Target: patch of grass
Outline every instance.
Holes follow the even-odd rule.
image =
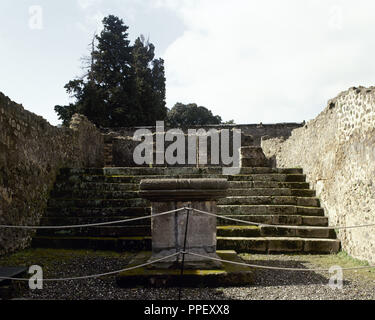
[[[126,253],[121,253],[109,251],[78,250],[54,249],[30,248],[8,255],[0,257],[0,266],[22,266],[29,267],[32,265],[39,265],[43,267],[47,270],[54,265],[68,262],[72,259],[78,257],[97,257],[120,258],[125,258],[129,255]]]

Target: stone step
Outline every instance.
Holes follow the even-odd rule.
[[[126,220],[136,217],[134,216],[110,216],[106,217],[100,216],[94,216],[89,217],[85,216],[76,217],[78,216],[68,216],[64,217],[58,216],[45,217],[41,219],[40,225],[45,226],[63,226],[78,225],[110,222],[113,221]],[[151,218],[147,218],[149,219],[144,219],[133,221],[121,223],[110,225],[111,226],[136,226],[151,225]]]
[[[122,177],[119,179],[114,177],[111,182],[83,182],[75,178],[71,181],[67,180],[58,180],[55,185],[55,189],[63,191],[72,190],[80,190],[84,189],[110,191],[134,191],[139,190],[139,181],[137,181],[131,177]],[[229,184],[230,188],[237,189],[267,188],[278,189],[276,188],[292,189],[295,196],[315,196],[315,190],[309,190],[309,183],[305,182],[288,182],[266,181],[230,181]],[[120,182],[125,180],[127,182]]]
[[[340,248],[340,241],[332,239],[315,239],[292,237],[285,238],[275,237],[217,237],[217,250],[234,250],[238,253],[285,253],[296,252],[328,254],[338,252]],[[32,246],[40,248],[58,248],[81,249],[105,250],[126,251],[134,251],[151,250],[151,237],[69,237],[37,236],[33,238]]]
[[[261,235],[261,228],[257,226],[250,226],[244,225],[246,226],[232,225],[224,225],[222,226],[218,226],[217,229],[217,236],[220,237],[260,237]]]
[[[215,174],[210,175],[198,174],[187,174],[183,175],[115,175],[111,176],[103,175],[72,175],[68,177],[66,181],[70,184],[78,184],[83,182],[88,183],[86,182],[97,183],[124,183],[139,184],[141,180],[148,179],[166,179],[185,178],[189,179],[206,178],[222,178],[226,177],[220,174],[214,175]]]
[[[334,230],[325,228],[305,228],[301,229],[291,228],[282,228],[270,226],[261,226],[261,236],[266,237],[292,237],[311,238],[332,239],[336,239],[336,234]]]
[[[293,253],[291,252],[300,253],[313,253],[326,254],[337,253],[340,249],[340,241],[335,239],[317,239],[293,237],[217,237],[217,246],[218,250],[234,250],[238,253]]]
[[[63,180],[60,180],[55,183],[54,189],[60,192],[64,192],[86,190],[100,191],[105,192],[132,191],[139,191],[139,184],[135,183],[103,183],[89,182],[69,183]]]
[[[227,190],[227,196],[287,196],[310,197],[315,197],[315,190],[303,189],[278,188],[241,188],[235,189],[237,188],[232,188]]]
[[[228,197],[239,196],[287,196],[291,196],[291,192],[290,189],[286,188],[232,188],[227,190],[227,193]]]
[[[53,229],[51,230],[39,230],[38,233],[39,236],[52,236],[75,237],[79,236],[80,237],[84,236],[93,237],[123,237],[146,236],[151,236],[151,225],[128,225],[120,226],[116,225],[114,226],[105,226],[74,229],[60,230]]]
[[[52,208],[69,208],[73,207],[78,208],[108,208],[108,207],[112,208],[121,207],[119,208],[128,207],[128,208],[135,207],[147,207],[150,205],[148,201],[140,198],[130,199],[59,199],[53,198],[48,201],[48,206]]]
[[[226,237],[290,237],[313,238],[326,238],[335,239],[337,234],[333,230],[324,228],[310,228],[298,229],[290,227],[291,228],[285,228],[266,226],[247,226],[229,225],[224,226],[218,226],[217,231],[217,236]]]
[[[264,205],[268,204],[275,205],[293,205],[311,207],[319,207],[320,205],[319,199],[310,197],[305,197],[283,196],[231,196],[229,197],[223,198],[218,201],[218,205]]]
[[[302,189],[304,190],[309,189],[309,183],[305,182],[289,182],[267,181],[229,181],[229,187],[232,188],[236,189],[265,188],[289,188],[295,190]]]
[[[236,175],[228,176],[228,181],[265,181],[286,182],[305,182],[307,177],[303,174],[252,174],[246,175],[240,174],[242,175]]]
[[[136,184],[132,184],[133,191],[125,190],[113,190],[116,188],[111,185],[117,186],[117,184],[98,184],[97,188],[68,187],[62,188],[55,188],[51,193],[51,197],[58,199],[64,198],[67,199],[133,199],[139,197],[138,192],[139,185]],[[315,192],[311,192],[314,190],[303,189],[305,190],[283,188],[242,188],[237,189],[228,189],[228,197],[253,196],[291,196],[304,197],[306,198],[315,196]],[[99,186],[103,186],[102,190]],[[107,188],[108,185],[112,187]]]
[[[43,217],[62,217],[60,218],[69,217],[99,217],[97,218],[126,216],[135,217],[149,215],[151,211],[151,207],[117,207],[95,208],[78,208],[74,207],[60,208],[54,208],[48,207],[46,213]]]
[[[221,217],[226,217],[254,223],[268,224],[277,225],[312,226],[328,226],[328,217],[312,216],[290,215],[226,215]],[[217,225],[242,225],[245,223],[239,222],[234,222],[234,221],[221,218],[217,218]]]
[[[86,199],[90,200],[101,199],[132,199],[139,198],[138,191],[113,191],[91,190],[81,190],[55,190],[51,193],[51,197],[57,200],[60,199]]]
[[[168,175],[195,174],[222,174],[222,167],[204,167],[200,168],[192,167],[124,167],[117,167],[115,168],[65,168],[60,170],[60,174],[65,176],[72,175],[107,175],[111,176],[116,175]],[[244,167],[239,169],[241,174],[261,174],[270,173],[293,174],[302,174],[303,170],[300,168],[282,168],[260,167]]]
[[[271,173],[269,174],[245,174],[225,176],[221,174],[187,174],[173,175],[169,174],[165,175],[114,175],[110,176],[106,175],[72,175],[67,177],[67,181],[70,183],[93,182],[116,183],[139,183],[143,179],[150,179],[185,178],[189,179],[200,178],[226,178],[230,181],[244,181],[289,182],[305,182],[307,177],[303,174],[285,174]]]
[[[73,237],[65,236],[67,237],[60,236],[56,237],[48,236],[35,236],[32,240],[32,247],[36,248],[75,249],[107,250],[123,252],[124,251],[136,252],[139,251],[147,251],[151,250],[151,237]]]
[[[218,214],[223,215],[278,215],[294,215],[319,216],[324,216],[324,212],[323,208],[317,207],[308,207],[289,205],[218,205]]]

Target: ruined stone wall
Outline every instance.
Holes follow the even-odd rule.
[[[300,123],[278,123],[276,124],[254,124],[224,125],[226,124],[218,125],[194,126],[190,126],[187,128],[177,128],[183,130],[186,134],[188,129],[204,129],[207,131],[211,129],[215,129],[219,130],[226,129],[232,130],[233,129],[241,129],[242,134],[253,136],[255,146],[260,146],[261,142],[261,138],[264,136],[275,137],[282,137],[286,138],[290,136],[292,131],[295,129],[304,126]],[[111,133],[116,136],[121,137],[133,137],[134,133],[137,129],[141,129],[145,128],[155,132],[155,128],[153,125],[149,127],[138,127],[116,128],[106,128],[102,129],[104,133],[108,134]],[[172,129],[166,127],[165,130]]]
[[[72,119],[71,128],[59,128],[51,125],[41,117],[27,111],[20,105],[13,102],[7,97],[0,93],[0,224],[19,225],[37,225],[46,207],[49,193],[54,183],[57,173],[61,167],[74,166],[83,167],[97,166],[102,167],[104,159],[103,152],[104,148],[102,134],[84,116],[76,115]],[[30,240],[30,232],[7,229],[0,229],[0,255],[28,245]]]
[[[329,218],[330,225],[358,225],[375,223],[375,87],[367,88],[362,87],[349,89],[328,102],[326,109],[315,119],[307,123],[304,127],[294,130],[289,139],[263,139],[262,144],[263,150],[269,158],[273,158],[274,164],[280,167],[302,167],[312,187],[316,189]],[[339,234],[343,249],[355,257],[375,263],[375,227],[365,228],[341,230]]]
[[[231,133],[233,129],[240,129],[242,134],[242,146],[247,146],[251,145],[260,146],[262,137],[278,137],[285,138],[289,137],[293,129],[301,127],[303,124],[293,123],[283,123],[279,124],[260,124],[238,125],[218,125],[196,126],[192,126],[188,128],[179,128],[186,134],[189,129],[205,129],[208,133],[210,129],[215,129],[219,131],[228,129]],[[135,147],[141,142],[133,141],[134,132],[139,129],[147,129],[154,133],[155,133],[155,127],[131,127],[127,128],[106,128],[101,130],[106,137],[106,141],[111,145],[112,156],[111,154],[112,166],[122,166],[120,167],[136,166],[133,160],[133,152]],[[210,150],[210,138],[208,138],[208,150]],[[167,141],[165,144],[166,149],[171,143]],[[172,129],[166,127],[165,131]],[[248,137],[251,136],[251,141],[250,143]],[[186,161],[186,166],[189,166],[188,161]],[[221,162],[217,165],[224,166]],[[229,146],[230,150],[232,150],[232,145]],[[231,138],[229,142],[233,142]]]

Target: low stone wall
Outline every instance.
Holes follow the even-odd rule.
[[[203,129],[207,131],[211,129],[215,129],[219,130],[226,129],[232,130],[233,129],[240,129],[243,134],[252,136],[254,140],[254,145],[260,146],[262,137],[267,136],[275,138],[276,137],[281,137],[288,138],[293,130],[304,125],[301,123],[288,123],[266,124],[244,124],[224,125],[226,124],[218,125],[195,126],[191,126],[188,128],[177,128],[183,130],[186,134],[188,129]],[[121,137],[133,137],[135,131],[139,129],[148,129],[155,133],[155,126],[151,126],[149,127],[138,127],[116,128],[103,128],[102,132],[107,134],[111,133],[116,136]],[[165,130],[168,130],[172,128],[166,127]]]
[[[303,127],[293,131],[291,137],[287,139],[279,138],[263,138],[262,147],[266,155],[279,167],[302,167],[312,187],[316,189],[329,218],[330,225],[358,225],[375,223],[375,87],[368,88],[360,87],[349,89],[328,102],[326,109],[315,119],[309,122]],[[355,257],[375,263],[375,227],[341,230],[338,235],[342,243],[343,250]]]
[[[204,129],[207,133],[212,129],[216,129],[221,137],[221,131],[228,129],[231,137],[234,129],[240,129],[242,134],[242,146],[260,146],[262,137],[276,138],[274,137],[285,138],[289,137],[293,129],[303,126],[303,124],[295,123],[282,123],[278,124],[260,124],[238,125],[218,125],[196,126],[192,126],[188,128],[179,128],[186,134],[189,129]],[[107,149],[111,149],[112,154],[108,156],[112,162],[111,166],[119,166],[123,167],[134,166],[139,166],[133,162],[133,151],[140,142],[132,140],[136,130],[141,129],[146,129],[155,135],[155,127],[130,127],[128,128],[106,128],[102,129],[103,134],[105,135],[107,144],[110,145]],[[166,148],[173,142],[165,142],[165,148]],[[210,138],[208,138],[208,146],[207,150],[210,150]],[[221,166],[226,166],[221,162],[216,165]],[[184,165],[189,166],[187,158]],[[208,163],[212,166],[216,166],[212,164],[208,158]],[[232,144],[231,144],[228,149],[232,151]],[[165,131],[172,129],[166,127]],[[228,139],[232,143],[232,138]],[[153,139],[155,142],[155,137]]]
[[[0,93],[0,224],[21,225],[37,225],[46,207],[49,193],[54,183],[57,174],[60,168],[69,166],[86,167],[94,166],[102,167],[104,162],[104,152],[103,137],[93,124],[88,121],[86,117],[79,115],[73,117],[70,128],[59,128],[51,125],[41,117],[27,111],[20,105],[13,102],[7,97]],[[29,245],[31,232],[9,229],[0,229],[0,255]]]

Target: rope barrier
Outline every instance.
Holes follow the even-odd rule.
[[[338,230],[343,229],[349,229],[358,228],[371,227],[375,226],[375,223],[371,224],[360,225],[352,226],[326,226],[328,227],[322,226],[319,227],[315,226],[300,226],[286,225],[268,224],[251,222],[239,219],[231,218],[226,216],[214,214],[212,213],[192,208],[194,209],[191,210],[208,215],[217,217],[218,218],[246,224],[255,226],[264,227],[290,228],[297,229],[334,229]]]
[[[184,210],[184,208],[179,208],[181,209],[177,209],[160,213],[151,215],[149,216],[139,217],[122,220],[113,221],[100,223],[86,224],[77,225],[55,226],[20,226],[4,225],[0,225],[0,228],[23,229],[33,229],[37,230],[42,229],[64,229],[79,228],[90,227],[101,226],[117,224],[130,222],[153,218],[153,217],[157,217]]]
[[[51,282],[69,281],[82,280],[107,276],[148,266],[153,264],[170,258],[181,254],[184,255],[191,255],[216,261],[221,262],[253,268],[262,269],[273,270],[307,272],[329,272],[329,269],[321,268],[294,268],[276,267],[261,265],[257,265],[251,264],[244,262],[239,262],[228,260],[216,258],[187,251],[182,250],[175,253],[153,261],[123,269],[104,273],[85,276],[65,278],[47,279],[41,279],[42,281]],[[344,271],[357,270],[366,269],[370,269],[375,268],[374,264],[368,266],[354,267],[340,268]],[[30,279],[21,278],[0,277],[0,280],[27,281]]]
[[[73,225],[59,226],[24,226],[4,225],[0,225],[0,228],[19,229],[30,229],[34,230],[49,229],[67,229],[78,228],[93,227],[111,225],[136,221],[157,217],[184,210],[189,210],[208,215],[217,217],[217,218],[249,225],[263,227],[273,227],[283,229],[314,229],[319,230],[323,229],[334,230],[350,229],[359,228],[374,227],[375,223],[369,224],[349,226],[303,226],[271,224],[257,223],[229,217],[208,212],[192,208],[183,207],[178,209],[177,209],[147,216],[114,221],[98,223],[88,224]]]
[[[44,281],[54,282],[61,281],[82,280],[86,279],[95,278],[111,275],[117,274],[123,272],[132,270],[154,264],[154,263],[162,261],[181,254],[181,250],[180,252],[175,253],[165,257],[151,261],[146,263],[131,267],[115,271],[104,273],[86,276],[75,277],[69,278],[46,279],[40,279]],[[25,281],[29,281],[29,279],[22,278],[0,277],[0,280],[8,280]]]
[[[76,225],[64,226],[20,226],[0,225],[0,228],[27,229],[63,229],[74,228],[91,227],[109,225],[129,222],[161,216],[180,211],[185,210],[188,212],[196,212],[219,218],[262,227],[263,226],[267,226],[280,228],[311,229],[341,229],[358,228],[375,226],[375,224],[371,224],[352,226],[333,226],[329,227],[299,226],[276,225],[268,224],[256,223],[215,214],[197,209],[185,207],[152,215],[122,220],[100,223]],[[187,254],[216,261],[253,268],[274,270],[291,271],[314,272],[329,272],[329,269],[315,268],[317,269],[301,268],[290,268],[266,266],[262,265],[257,265],[221,259],[190,252],[186,252],[186,239],[187,233],[185,233],[185,241],[184,250],[175,253],[156,260],[135,266],[105,273],[77,277],[54,279],[40,279],[43,281],[47,281],[51,282],[58,281],[62,281],[81,280],[100,277],[117,274],[123,272],[132,270],[154,264],[154,263],[165,260],[178,255],[182,254],[183,257]],[[368,269],[375,268],[373,265],[367,266],[342,268],[343,271],[352,270]],[[1,280],[29,281],[29,279],[22,278],[0,277]]]

